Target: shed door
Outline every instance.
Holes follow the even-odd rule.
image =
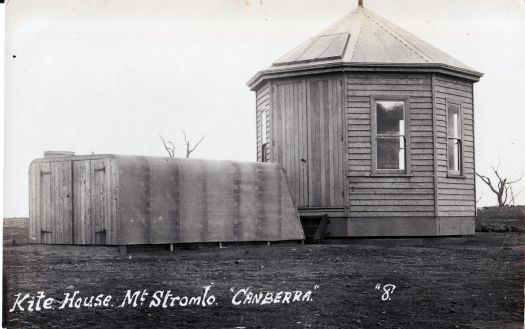
[[[308,206],[313,207],[335,207],[344,205],[344,188],[343,151],[344,139],[343,135],[344,117],[342,113],[342,80],[338,78],[325,78],[323,79],[312,79],[308,81],[308,164],[309,182],[308,189],[309,193]]]
[[[106,160],[82,160],[80,161],[73,161],[73,183],[74,189],[73,193],[74,217],[74,244],[106,244],[106,218],[108,195],[106,180]]]
[[[40,164],[40,183],[36,188],[40,188],[37,204],[39,209],[35,214],[38,218],[34,219],[41,224],[36,226],[40,228],[40,232],[35,232],[40,235],[40,242],[52,244],[72,244],[72,210],[71,191],[72,187],[71,174],[71,162],[53,162]]]

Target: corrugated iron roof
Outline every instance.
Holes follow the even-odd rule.
[[[394,65],[413,65],[435,67],[439,65],[466,72],[475,76],[483,75],[465,64],[425,42],[401,28],[369,10],[362,7],[358,7],[347,15],[325,30],[305,42],[274,62],[269,69],[259,72],[254,79],[262,74],[300,69],[314,65],[333,64],[356,65],[379,65],[383,67],[390,64]]]

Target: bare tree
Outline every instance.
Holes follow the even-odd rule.
[[[183,130],[180,131],[183,133],[186,146],[186,158],[189,158],[191,153],[196,149],[203,140],[204,138],[204,134],[198,142],[193,145],[193,148],[190,143],[190,142],[187,138],[186,132]]]
[[[174,158],[175,156],[175,145],[172,143],[174,142],[168,141],[166,142],[163,137],[163,136],[159,134],[160,137],[163,143],[164,147],[171,158]]]
[[[475,201],[476,207],[477,208],[479,207],[477,206],[481,200],[482,199],[482,195],[481,194],[478,198],[477,197]]]
[[[510,189],[511,199],[511,205],[515,206],[515,200],[521,193],[524,190],[525,186],[522,187],[518,192],[514,192],[514,190],[512,186],[511,185],[509,191]]]
[[[184,135],[184,139],[186,147],[186,158],[189,158],[192,152],[194,152],[199,145],[201,144],[204,139],[205,136],[202,136],[198,142],[197,142],[192,146],[191,142],[188,139],[185,131],[181,130],[182,134]],[[176,147],[172,141],[166,141],[163,137],[163,136],[159,134],[160,137],[163,143],[165,149],[170,157],[173,158],[175,157],[175,151]]]
[[[495,184],[491,181],[489,177],[479,174],[477,171],[476,174],[490,189],[497,196],[498,208],[509,204],[506,202],[508,201],[513,204],[514,200],[521,191],[517,193],[517,194],[513,192],[512,185],[522,180],[523,171],[519,179],[511,180],[507,177],[501,177],[499,170],[499,162],[498,165],[495,169],[492,165],[491,168],[498,180]],[[511,198],[509,201],[508,199],[510,193]]]

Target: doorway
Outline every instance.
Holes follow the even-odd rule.
[[[273,97],[272,109],[273,159],[284,167],[295,202],[297,207],[342,207],[344,203],[344,130],[345,125],[343,111],[342,77],[325,77],[283,81],[274,84],[272,89]]]

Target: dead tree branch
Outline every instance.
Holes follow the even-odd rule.
[[[482,196],[478,196],[480,197],[476,198],[475,202],[476,206],[477,209],[477,206],[481,200],[482,198]]]
[[[512,186],[510,187],[511,199],[511,203],[514,207],[515,205],[515,199],[522,193],[525,188],[525,186],[523,186],[516,194],[514,191]]]
[[[203,140],[205,136],[202,136],[198,142],[193,145],[193,147],[192,147],[190,142],[187,138],[186,132],[183,130],[180,131],[183,133],[186,146],[186,158],[189,158],[191,154],[200,144]]]
[[[512,186],[522,180],[523,172],[519,178],[514,180],[510,180],[506,177],[502,177],[499,172],[499,161],[498,166],[495,169],[492,165],[491,168],[497,179],[497,183],[492,182],[489,177],[479,174],[481,173],[476,172],[476,175],[489,187],[492,192],[496,195],[498,203],[498,207],[508,205],[508,201],[514,205],[515,199],[517,196],[513,191]],[[508,199],[510,193],[511,199],[509,200]],[[517,194],[521,193],[521,191]]]
[[[168,153],[171,158],[174,158],[175,156],[175,144],[174,146],[173,142],[169,141],[166,142],[163,137],[163,136],[159,134],[160,137],[163,143],[165,149]]]

